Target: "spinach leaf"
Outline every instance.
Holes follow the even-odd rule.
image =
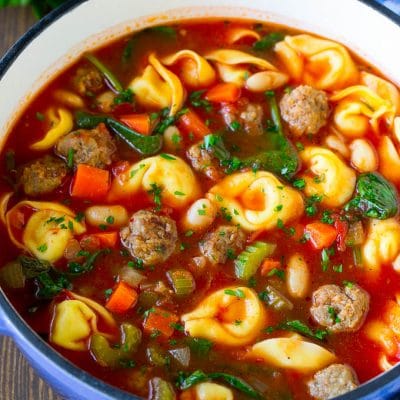
[[[156,27],[151,27],[144,30],[144,32],[156,33],[168,38],[174,39],[177,37],[177,33],[175,29],[173,27],[167,26],[154,26]]]
[[[271,333],[276,330],[286,330],[300,333],[301,334],[312,339],[323,341],[327,336],[329,334],[328,331],[318,329],[314,331],[301,321],[297,320],[291,320],[277,325],[266,328],[266,333]]]
[[[272,49],[274,45],[278,42],[283,40],[285,36],[283,33],[277,32],[272,32],[264,36],[259,40],[253,44],[253,48],[258,51]]]
[[[53,266],[49,262],[26,256],[21,256],[17,258],[21,265],[24,274],[27,279],[31,279],[36,277],[44,272],[49,272]]]
[[[196,355],[200,357],[204,357],[207,356],[211,349],[213,345],[213,342],[209,341],[209,340],[201,338],[187,338],[187,343],[191,351],[192,352]]]
[[[51,299],[65,289],[71,289],[72,285],[68,278],[63,274],[58,274],[58,276],[54,278],[51,276],[49,272],[41,272],[35,279],[38,286],[38,290],[36,292],[36,297],[44,299]]]
[[[347,211],[354,210],[360,212],[364,217],[380,219],[382,220],[390,218],[394,216],[398,213],[398,195],[394,186],[378,173],[374,172],[360,174],[357,179],[356,190],[356,196],[343,208]]]
[[[87,255],[86,259],[82,264],[77,262],[72,262],[68,263],[68,268],[70,275],[77,276],[91,271],[94,267],[94,265],[98,257],[103,254],[109,254],[111,250],[107,249],[103,249]]]

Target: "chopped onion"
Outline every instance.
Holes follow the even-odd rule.
[[[139,287],[139,286],[143,281],[147,279],[145,275],[143,275],[134,269],[128,266],[125,266],[120,270],[119,275],[119,279],[129,284],[130,286],[135,287]]]
[[[180,348],[174,349],[169,350],[169,352],[176,361],[183,367],[188,367],[190,362],[190,351],[189,347],[184,347]]]

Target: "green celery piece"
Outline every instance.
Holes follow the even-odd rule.
[[[273,244],[258,241],[248,246],[247,246],[245,250],[241,252],[237,258],[234,263],[235,267],[235,274],[238,279],[248,280],[254,275],[255,275],[263,260],[267,257],[273,254],[276,248],[276,244]]]

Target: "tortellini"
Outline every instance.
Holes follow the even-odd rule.
[[[175,155],[163,154],[144,159],[131,166],[125,171],[119,174],[114,178],[109,195],[109,200],[114,201],[123,198],[128,198],[137,194],[141,191],[151,191],[156,184],[162,190],[161,195],[162,204],[175,208],[183,208],[195,200],[200,197],[200,186],[192,170],[186,162]]]
[[[150,65],[146,67],[142,75],[135,78],[129,86],[135,94],[135,98],[141,105],[160,109],[166,107],[170,107],[170,115],[175,115],[177,111],[181,109],[184,102],[185,93],[181,82],[176,75],[164,67],[154,54],[149,55],[149,61]]]
[[[256,57],[252,55],[238,50],[226,49],[218,49],[220,50],[215,50],[205,55],[205,58],[215,63],[221,79],[225,82],[229,82],[234,83],[241,87],[245,85],[246,81],[250,76],[250,70],[246,65],[254,66],[263,71],[265,70],[277,72],[276,67],[264,59]]]
[[[396,108],[394,104],[388,99],[383,98],[367,86],[359,85],[346,88],[330,97],[330,100],[338,103],[335,108],[333,117],[335,125],[340,132],[344,135],[352,138],[364,136],[368,131],[370,125],[375,132],[379,134],[379,123],[381,119],[385,120],[388,126],[392,126]]]
[[[79,235],[85,233],[86,229],[84,224],[75,220],[76,215],[68,208],[57,203],[47,202],[22,201],[12,208],[6,215],[7,228],[10,238],[17,247],[27,250],[37,258],[51,262],[54,262],[63,257],[64,251],[70,239],[75,235]],[[27,213],[27,218],[23,212]],[[23,229],[22,234],[19,232]]]
[[[234,397],[232,391],[226,387],[222,385],[211,382],[204,382],[196,385],[190,389],[185,391],[180,398],[182,400],[234,400]]]
[[[86,351],[88,347],[88,342],[92,334],[99,333],[98,323],[100,319],[105,326],[111,331],[115,331],[117,328],[115,321],[109,312],[102,306],[90,299],[71,293],[72,299],[67,299],[59,303],[55,306],[50,335],[50,341],[55,344],[66,349],[77,351]],[[115,339],[115,334],[102,332],[102,335],[110,339]]]
[[[336,356],[332,353],[323,347],[307,341],[299,335],[294,335],[290,337],[286,337],[267,339],[252,346],[249,357],[254,358],[261,359],[268,364],[280,368],[292,369],[302,373],[309,373],[323,368],[336,361]]]
[[[267,230],[275,228],[280,219],[284,224],[301,216],[304,209],[304,204],[303,199],[300,193],[290,187],[285,185],[270,172],[262,171],[253,172],[249,171],[229,175],[209,190],[208,197],[220,208],[224,208],[232,217],[232,223],[240,225],[242,229],[249,231],[254,231],[262,229]]]
[[[309,85],[318,89],[333,90],[341,89],[357,82],[359,74],[357,68],[347,50],[341,45],[335,42],[329,40],[317,38],[311,35],[305,34],[291,36],[286,36],[284,40],[275,45],[275,51],[278,55],[293,79],[299,82],[301,81]]]
[[[203,300],[193,311],[181,316],[181,318],[185,325],[185,330],[191,337],[199,337],[208,339],[214,342],[228,346],[241,346],[250,343],[256,338],[260,331],[265,325],[267,318],[266,312],[263,305],[254,291],[246,287],[231,287],[216,291]],[[235,292],[241,295],[235,297]],[[236,321],[240,321],[239,325]]]
[[[377,220],[373,219],[369,221],[367,237],[362,247],[363,264],[367,268],[370,275],[378,277],[382,264],[392,263],[399,254],[400,252],[400,224],[397,219],[393,218],[383,220]]]
[[[226,33],[226,39],[229,44],[234,44],[244,39],[260,40],[262,38],[261,37],[258,32],[255,31],[250,29],[240,27],[236,27],[234,28],[230,28]]]
[[[60,138],[71,131],[73,128],[73,117],[71,113],[64,108],[50,108],[46,113],[47,121],[50,127],[44,138],[37,142],[31,145],[31,149],[40,151],[47,150],[53,147]]]
[[[389,180],[396,184],[400,184],[400,156],[397,147],[392,139],[388,136],[383,136],[380,140],[378,147],[379,163],[379,170],[382,175]]]
[[[180,75],[184,83],[194,88],[205,87],[211,85],[216,79],[216,73],[207,60],[192,50],[181,50],[162,59],[163,64],[169,66],[179,63],[180,65]]]
[[[322,204],[331,207],[339,207],[345,204],[351,197],[354,191],[356,180],[356,173],[350,168],[334,153],[330,150],[321,147],[313,146],[308,146],[300,154],[302,161],[315,176],[304,175],[306,185],[304,190],[307,196],[318,195],[322,195]]]

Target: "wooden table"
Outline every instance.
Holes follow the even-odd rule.
[[[0,400],[61,400],[35,373],[26,361],[11,339],[0,337]],[[8,8],[10,9],[0,10],[0,56],[2,56],[9,47],[36,21],[30,10],[21,8],[16,9]]]

